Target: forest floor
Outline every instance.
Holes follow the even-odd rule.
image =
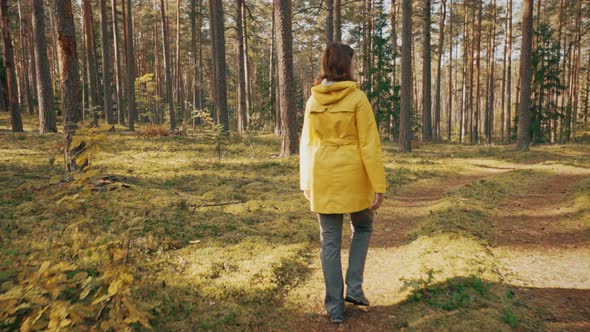
[[[520,330],[579,331],[590,329],[590,144],[534,146],[529,153],[517,153],[507,146],[469,146],[425,143],[410,154],[400,154],[392,143],[384,141],[384,156],[389,187],[382,208],[378,211],[365,272],[365,292],[371,303],[370,307],[347,306],[345,322],[340,327],[330,323],[323,308],[324,287],[319,257],[318,224],[298,186],[298,158],[275,158],[281,142],[271,134],[231,138],[221,149],[220,161],[209,132],[190,131],[190,136],[152,137],[120,132],[85,138],[107,148],[92,154],[90,170],[71,184],[61,182],[60,134],[39,135],[32,133],[36,120],[25,118],[27,134],[7,133],[8,117],[0,115],[0,330],[10,330],[28,322],[40,330],[57,323],[83,330],[92,326],[119,326],[127,324],[141,331],[146,323],[158,331],[223,330],[270,330],[381,331],[385,330],[460,331],[480,329],[486,331]],[[347,246],[343,251],[343,267],[347,267]],[[347,227],[344,236],[351,237]]]

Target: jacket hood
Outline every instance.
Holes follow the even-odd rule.
[[[342,81],[338,82],[335,82],[329,85],[319,84],[313,87],[312,87],[311,91],[313,96],[318,103],[322,105],[331,105],[336,103],[351,93],[358,89],[357,83],[353,81]]]

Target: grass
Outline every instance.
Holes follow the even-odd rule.
[[[97,174],[91,179],[91,185],[69,185],[55,180],[63,173],[60,148],[61,134],[46,135],[1,133],[0,144],[0,274],[1,294],[34,277],[43,261],[73,263],[77,268],[66,272],[71,275],[82,271],[95,278],[107,277],[114,265],[134,275],[128,298],[141,310],[150,314],[149,323],[157,330],[245,330],[301,327],[298,320],[310,313],[322,312],[323,282],[318,274],[318,225],[298,187],[298,157],[279,159],[280,140],[272,135],[254,134],[243,138],[231,137],[221,153],[221,162],[208,132],[194,131],[188,136],[138,136],[127,133],[108,133],[108,142],[112,151],[99,153],[91,164]],[[453,190],[436,202],[411,230],[414,240],[393,252],[386,248],[373,248],[367,264],[376,268],[376,276],[367,275],[367,290],[394,312],[397,318],[383,321],[392,328],[425,329],[497,328],[504,331],[512,328],[537,329],[535,318],[517,300],[506,295],[509,289],[498,277],[493,257],[487,247],[496,235],[486,220],[511,193],[525,193],[531,184],[548,180],[560,172],[575,172],[590,166],[589,150],[587,145],[534,147],[530,153],[519,154],[506,147],[427,144],[410,154],[401,154],[390,144],[384,144],[388,185],[387,199],[446,180],[489,171],[489,176]],[[568,194],[581,222],[588,223],[588,181],[583,181]],[[101,191],[95,185],[96,179],[108,177],[117,180]],[[75,287],[59,296],[75,299],[83,289]],[[418,288],[402,290],[404,280],[417,282]],[[34,119],[25,117],[25,128],[34,129]],[[379,267],[380,262],[392,262],[400,272],[392,273],[390,264]],[[5,126],[7,115],[1,114],[0,126]],[[32,312],[25,308],[20,312],[23,316]],[[100,294],[98,286],[90,294]],[[430,279],[426,271],[435,271]],[[88,326],[100,321],[87,321]]]
[[[402,319],[393,324],[398,328],[408,328],[412,330],[443,330],[462,331],[478,329],[500,331],[508,331],[512,329],[529,330],[539,330],[540,323],[531,310],[525,306],[517,295],[508,287],[502,284],[487,281],[473,276],[451,278],[438,283],[423,279],[408,281],[412,290],[408,298],[400,304]],[[430,313],[424,316],[425,311]]]
[[[530,186],[541,181],[545,181],[553,176],[551,172],[530,170],[514,170],[495,175],[470,183],[450,192],[446,197],[437,202],[429,212],[429,215],[421,220],[413,231],[414,236],[429,235],[447,232],[451,232],[474,237],[487,242],[493,241],[494,232],[487,219],[493,214],[495,208],[510,194],[525,194]]]

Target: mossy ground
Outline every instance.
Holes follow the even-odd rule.
[[[128,247],[125,263],[139,282],[132,285],[132,296],[141,309],[151,313],[150,324],[157,330],[318,330],[333,329],[323,312],[323,283],[319,258],[318,224],[298,188],[298,158],[275,158],[281,142],[272,135],[254,134],[244,138],[232,137],[223,149],[220,163],[209,134],[196,130],[188,136],[148,138],[125,132],[108,133],[109,151],[98,154],[91,162],[98,178],[110,177],[117,180],[102,190],[93,191],[86,199],[70,199],[78,189],[55,180],[62,173],[60,135],[15,134],[0,132],[0,259],[1,292],[6,292],[23,277],[35,273],[44,260],[73,262],[78,268],[98,274],[110,256],[104,247]],[[532,249],[507,242],[506,218],[520,218],[513,203],[524,196],[542,206],[544,196],[535,191],[545,184],[561,184],[545,215],[566,208],[568,214],[555,214],[555,231],[566,229],[582,236],[590,230],[589,211],[590,146],[584,144],[533,147],[530,153],[515,153],[511,147],[425,144],[410,154],[400,154],[392,143],[384,141],[384,154],[389,188],[383,208],[379,212],[366,269],[365,290],[373,305],[366,311],[351,306],[342,330],[499,330],[559,328],[588,324],[588,320],[572,314],[562,325],[547,322],[536,301],[525,290],[566,289],[585,295],[590,287],[590,265],[587,260],[588,242],[562,250],[556,258],[548,254],[537,256],[545,265],[529,264],[532,272],[558,259],[579,264],[559,276],[533,279],[523,269],[514,269]],[[559,245],[544,237],[539,244],[548,250]],[[36,120],[26,117],[26,129],[33,130]],[[0,127],[6,127],[8,117],[0,115]]]

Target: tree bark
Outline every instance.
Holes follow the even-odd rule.
[[[202,0],[191,0],[191,29],[192,41],[191,45],[193,60],[193,93],[192,98],[193,110],[202,109],[201,100],[201,81],[200,76],[201,71],[200,58],[201,38],[201,14]],[[197,4],[198,6],[198,12],[197,9]]]
[[[113,23],[112,27],[113,41],[113,45],[114,47],[113,52],[115,65],[114,70],[115,75],[116,91],[117,99],[116,97],[117,111],[117,122],[120,124],[124,124],[124,119],[125,109],[123,101],[123,93],[122,72],[120,54],[119,39],[118,24],[117,7],[116,0],[112,0],[111,7],[112,5],[112,17]]]
[[[411,0],[402,0],[402,48],[401,79],[403,83],[401,87],[400,123],[399,136],[399,148],[401,152],[411,152],[411,141],[412,137],[411,124],[412,92],[412,54],[411,50],[412,38],[412,5]]]
[[[446,0],[441,0],[441,11],[439,29],[439,43],[438,47],[437,70],[436,92],[435,99],[434,118],[433,135],[435,139],[440,139],[440,122],[441,100],[441,72],[442,60],[444,41],[444,33],[446,13]]]
[[[397,61],[397,32],[396,28],[397,22],[397,14],[398,12],[397,7],[396,0],[392,0],[391,17],[391,37],[392,49],[393,53],[392,74],[392,90],[397,86],[397,77],[396,73]],[[389,124],[389,137],[390,141],[394,141],[395,124],[396,101],[393,98],[391,104],[392,105]]]
[[[494,97],[495,88],[494,69],[495,57],[494,59],[495,51],[495,37],[496,15],[496,2],[493,0],[491,10],[492,23],[489,30],[488,51],[487,49],[488,57],[488,78],[486,98],[487,98],[485,120],[485,126],[486,142],[491,145],[492,141],[494,116]]]
[[[55,79],[52,80],[53,90],[56,91],[60,89],[59,83],[59,79],[56,78],[60,76],[59,69],[59,65],[60,57],[58,53],[58,43],[59,45],[57,34],[58,36],[56,24],[54,22],[54,15],[48,15],[49,17],[51,37],[52,61],[52,65],[53,75],[52,75]]]
[[[507,71],[507,55],[508,33],[508,19],[509,21],[508,12],[508,8],[507,11],[505,23],[504,28],[504,36],[503,59],[502,71],[501,96],[501,143],[505,145],[506,121],[506,110],[505,106],[506,96],[506,83],[507,79],[506,75]],[[508,76],[508,80],[510,79]]]
[[[465,0],[463,3],[464,18],[463,27],[463,37],[464,45],[462,51],[463,62],[462,65],[462,89],[461,110],[459,122],[459,143],[463,143],[466,135],[465,130],[466,117],[468,108],[467,107],[468,103],[467,82],[467,69],[469,49],[468,20],[468,12],[467,3]]]
[[[56,8],[56,24],[58,32],[58,36],[60,52],[60,76],[61,98],[64,127],[64,158],[66,178],[69,182],[71,172],[76,169],[75,158],[80,149],[70,150],[71,139],[74,134],[77,127],[77,123],[82,120],[81,89],[81,85],[76,48],[76,38],[74,21],[71,0],[55,0]]]
[[[475,140],[474,133],[474,114],[473,91],[474,67],[476,36],[475,37],[476,27],[476,19],[474,14],[472,17],[472,25],[470,43],[469,73],[469,88],[468,107],[469,113],[468,111],[467,129],[469,130],[470,144],[474,144]]]
[[[334,42],[334,0],[326,0],[327,11],[326,26],[326,44],[330,44]]]
[[[246,113],[247,109],[247,99],[246,84],[245,67],[246,63],[244,60],[244,47],[243,24],[242,20],[243,16],[243,0],[236,0],[236,32],[238,55],[237,53],[238,73],[238,112],[237,131],[240,135],[244,134],[246,127],[246,123],[247,117]]]
[[[21,4],[22,0],[18,0],[17,4],[19,17],[19,29],[20,63],[21,70],[20,71],[20,82],[23,89],[21,90],[23,103],[21,104],[26,105],[29,114],[34,114],[34,110],[32,90],[32,84],[36,84],[30,80],[29,59],[27,40],[25,34],[25,30],[28,25],[25,17],[23,13]]]
[[[47,49],[48,45],[46,40],[45,31],[45,17],[43,0],[32,0],[32,25],[34,37],[34,51],[37,76],[37,85],[39,109],[39,131],[41,135],[48,132],[57,132],[56,119],[52,81],[47,53]]]
[[[133,37],[132,10],[132,4],[131,0],[122,0],[127,3],[126,10],[126,45],[127,77],[127,101],[129,130],[134,131],[134,124],[136,120],[135,97],[135,91],[134,87],[135,79],[135,61]]]
[[[422,84],[423,98],[423,112],[422,121],[423,119],[422,128],[422,139],[429,142],[432,138],[432,123],[431,86],[431,46],[430,42],[431,6],[431,0],[425,0],[424,3],[423,14],[424,18],[423,35],[423,80]]]
[[[341,0],[334,0],[334,12],[333,17],[334,29],[333,27],[334,41],[337,42],[341,42],[342,35],[341,30]],[[394,6],[394,4],[391,5]]]
[[[507,53],[508,57],[507,72],[507,83],[506,90],[507,94],[506,115],[505,123],[506,129],[506,143],[510,145],[512,132],[511,130],[512,120],[511,121],[512,116],[511,112],[512,108],[512,102],[511,98],[512,94],[512,60],[511,56],[512,52],[512,0],[508,0],[508,40]]]
[[[183,98],[182,72],[181,69],[181,58],[180,35],[180,28],[181,30],[180,21],[180,10],[181,12],[180,4],[180,0],[177,0],[177,15],[176,44],[176,81],[177,105],[179,108],[179,112],[178,116],[181,123],[183,122],[185,116],[185,112]]]
[[[162,34],[163,41],[164,47],[164,62],[165,70],[166,92],[166,98],[168,105],[170,128],[173,131],[176,127],[176,122],[174,104],[172,89],[171,67],[170,62],[169,38],[168,25],[166,13],[166,8],[164,0],[160,0],[161,8]]]
[[[199,46],[198,49],[198,69],[199,67],[198,80],[199,85],[198,94],[198,101],[199,109],[203,110],[203,102],[204,96],[203,98],[204,93],[203,84],[203,71],[204,73],[203,64],[203,42],[202,27],[203,25],[202,0],[198,0],[199,8],[198,6],[197,27],[197,41]]]
[[[229,133],[229,122],[227,102],[226,64],[225,53],[225,33],[223,14],[223,7],[222,0],[210,0],[209,4],[210,20],[209,18],[213,53],[214,75],[214,84],[215,88],[214,103],[215,111],[218,122],[222,125],[224,133]]]
[[[448,103],[448,123],[447,140],[450,144],[451,141],[452,129],[453,102],[452,104],[453,98],[453,78],[452,74],[453,70],[453,31],[452,12],[452,8],[453,0],[450,0],[449,5],[449,67],[449,81],[448,86],[449,90]]]
[[[273,0],[276,7],[275,16],[275,20],[277,27],[277,58],[278,82],[280,93],[279,97],[281,113],[281,133],[282,139],[281,152],[281,156],[286,157],[297,153],[298,149],[298,131],[296,119],[295,97],[296,95],[294,83],[292,43],[292,4],[291,0]]]
[[[520,58],[520,71],[521,83],[519,107],[518,135],[516,145],[516,149],[522,151],[528,151],[530,142],[530,104],[531,90],[532,68],[532,37],[533,33],[532,29],[533,19],[532,13],[533,7],[533,0],[524,0],[523,5],[523,9],[522,24],[523,28],[521,53]]]
[[[7,84],[8,104],[11,116],[11,126],[13,132],[23,132],[22,116],[21,115],[17,87],[17,81],[16,77],[13,46],[9,28],[8,7],[8,0],[0,0],[0,9],[3,43],[3,57]]]
[[[281,135],[281,122],[280,103],[278,102],[280,93],[277,82],[277,68],[276,70],[277,62],[276,44],[277,26],[275,18],[277,16],[275,15],[276,9],[273,4],[272,13],[272,20],[271,35],[272,33],[270,52],[270,66],[269,79],[270,83],[269,90],[271,105],[271,110],[274,117],[274,131],[275,135]]]
[[[93,124],[98,126],[98,117],[100,105],[98,94],[98,76],[97,72],[96,49],[93,27],[92,9],[90,0],[83,0],[83,28],[86,42],[85,45],[85,50],[88,85],[88,102],[91,113],[93,117]]]
[[[590,55],[590,47],[588,50],[588,60],[586,66],[587,70],[586,71],[587,75],[586,80],[586,93],[585,99],[584,120],[584,129],[588,129],[588,120],[590,108]]]
[[[483,3],[478,3],[477,36],[475,40],[477,41],[477,45],[476,76],[476,96],[475,115],[473,131],[473,143],[479,143],[480,132],[480,111],[481,101],[480,103],[481,81],[480,77],[481,75],[481,34]]]
[[[573,98],[574,100],[572,108],[573,111],[571,129],[572,127],[572,142],[575,143],[576,141],[576,130],[578,114],[579,102],[580,78],[581,49],[582,41],[581,43],[582,30],[582,14],[581,1],[578,1],[576,11],[576,45],[576,55],[574,65],[574,71]]]
[[[248,28],[246,10],[247,9],[246,4],[243,0],[242,5],[242,18],[244,43],[244,59],[245,77],[246,99],[246,128],[248,128],[251,120],[252,98],[252,94],[251,63],[249,54],[248,35]]]
[[[103,101],[107,123],[110,124],[114,124],[115,122],[112,105],[111,70],[112,65],[110,56],[109,47],[110,43],[108,31],[108,26],[106,0],[99,0],[100,21],[101,27],[101,39],[102,47],[101,45],[103,67]]]
[[[33,21],[32,12],[33,10],[32,1],[30,1],[30,10],[29,14],[30,18],[30,22],[28,23],[27,27],[29,31],[26,35],[29,57],[30,57],[29,66],[30,80],[32,89],[31,89],[33,105],[34,111],[38,111],[38,99],[36,99],[38,95],[38,91],[37,86],[38,86],[36,68],[36,63],[34,45],[34,35],[32,26],[33,24],[32,19]]]

